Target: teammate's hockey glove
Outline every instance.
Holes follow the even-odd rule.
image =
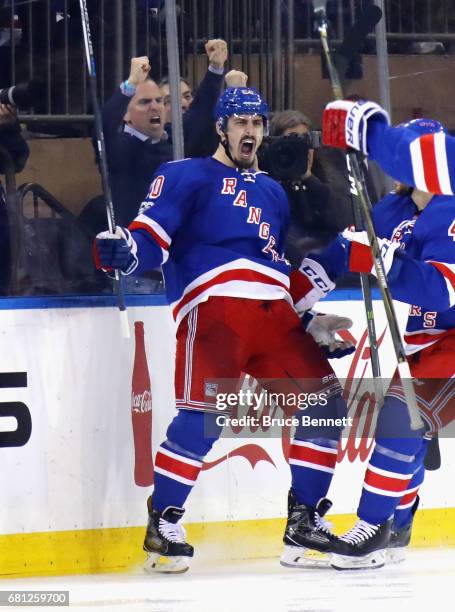
[[[330,278],[322,266],[317,262],[309,258],[304,258],[298,270],[292,271],[290,275],[290,291],[297,313],[301,316],[308,310],[312,308],[316,302],[323,298],[335,288],[335,284]]]
[[[97,235],[94,242],[93,254],[96,267],[106,272],[111,272],[114,270],[120,270],[122,274],[127,275],[132,273],[136,268],[138,264],[138,260],[136,254],[137,250],[137,246],[128,229],[116,226],[114,234],[107,231],[102,232]]]
[[[323,115],[323,119],[322,140],[324,145],[345,149],[350,148],[360,151],[364,154],[368,156],[367,137],[368,121],[371,120],[384,122],[389,126],[390,122],[388,113],[376,103],[362,100],[357,102],[353,102],[346,100],[340,100],[329,103],[325,108]]]
[[[340,358],[355,352],[355,347],[351,341],[346,341],[336,338],[336,332],[350,328],[354,324],[350,318],[337,316],[332,314],[325,314],[308,311],[302,318],[302,323],[307,332],[311,334],[316,342],[324,352],[327,358]]]
[[[354,272],[376,274],[373,258],[366,231],[352,231],[348,229],[338,236],[338,239],[344,248],[349,249],[349,271]],[[377,238],[386,275],[390,272],[396,250],[399,246],[399,242],[393,242],[384,238]]]

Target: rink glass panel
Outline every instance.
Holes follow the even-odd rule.
[[[2,296],[112,295],[113,284],[103,273],[95,271],[91,257],[91,246],[95,232],[108,228],[102,196],[101,184],[93,141],[93,108],[88,83],[79,4],[71,0],[26,2],[9,1],[0,11],[0,89],[39,78],[42,86],[30,102],[18,109],[23,132],[31,151],[24,170],[15,176],[2,161],[2,182],[8,196],[3,197],[0,220],[1,251],[0,292]],[[226,69],[236,68],[247,72],[250,84],[260,89],[274,111],[292,108],[308,114],[315,130],[320,129],[322,110],[332,95],[309,2],[272,2],[268,0],[227,0],[218,3],[210,0],[177,0],[178,52],[181,72],[194,90],[202,79],[208,65],[203,43],[210,38],[225,38],[230,49]],[[454,39],[453,29],[454,9],[446,2],[408,0],[404,2],[379,2],[384,8],[385,41],[375,34],[368,36],[348,66],[344,86],[345,95],[362,95],[390,107],[393,124],[424,115],[440,120],[450,130],[455,129],[453,63]],[[148,55],[153,79],[158,80],[168,73],[164,3],[158,0],[116,1],[87,1],[97,72],[97,93],[100,104],[104,104],[128,75],[131,56]],[[352,222],[351,204],[342,153],[323,148],[316,150],[314,173],[332,189],[326,215],[340,231]],[[354,20],[359,19],[368,2],[339,0],[328,4],[333,49],[338,51]],[[126,281],[125,293],[154,294],[164,293],[159,269],[143,279]],[[324,227],[308,229],[302,226],[302,256],[324,247]],[[375,170],[368,171],[368,184],[372,202],[388,191],[392,181]],[[339,286],[358,287],[357,277],[344,279]]]

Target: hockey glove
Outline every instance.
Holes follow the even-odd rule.
[[[373,258],[366,230],[357,232],[346,229],[338,238],[344,247],[349,250],[349,271],[355,272],[376,274]],[[398,242],[393,242],[384,238],[378,238],[378,242],[384,267],[385,274],[388,274],[393,264],[393,260],[396,249],[400,246]]]
[[[384,109],[374,102],[361,100],[357,102],[353,102],[346,100],[339,100],[328,104],[325,108],[323,115],[323,121],[322,140],[324,145],[345,149],[352,148],[368,156],[367,137],[368,121],[372,119],[390,124],[390,120],[388,114]]]
[[[355,352],[355,347],[351,341],[345,341],[336,338],[335,333],[341,330],[349,329],[353,324],[352,320],[348,318],[330,314],[325,314],[309,311],[302,317],[302,323],[307,332],[310,333],[316,342],[324,352],[328,359],[335,358],[340,358]]]
[[[304,258],[298,270],[292,271],[290,275],[290,291],[294,304],[295,308],[300,317],[305,312],[313,307],[314,304],[323,298],[335,288],[335,283],[331,280],[321,264],[309,258]]]
[[[138,259],[136,255],[137,250],[137,246],[129,231],[125,228],[119,227],[115,227],[115,234],[108,231],[101,232],[97,235],[94,242],[93,254],[96,267],[106,272],[110,272],[114,270],[120,270],[122,274],[127,275],[132,273],[136,268],[138,264]]]

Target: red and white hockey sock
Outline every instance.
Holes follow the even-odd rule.
[[[400,529],[410,524],[411,523],[415,512],[417,495],[424,480],[425,472],[425,468],[423,464],[427,447],[426,439],[425,442],[421,450],[416,458],[416,462],[420,462],[406,490],[401,498],[395,511],[393,525],[394,529]]]
[[[365,475],[362,494],[357,513],[359,518],[373,524],[381,524],[394,514],[400,501],[411,488],[410,484],[419,463],[418,455],[413,453],[414,450],[419,450],[423,440],[414,439],[387,439],[377,440],[376,445]]]
[[[320,499],[326,496],[335,470],[338,441],[327,439],[317,438],[305,440],[294,439],[290,448],[289,462],[292,476],[292,489],[299,503],[302,503],[309,507],[315,507]]]
[[[153,507],[160,511],[169,506],[175,506],[181,508],[184,504],[196,481],[203,464],[201,460],[194,459],[174,450],[170,450],[168,441],[165,441],[159,448],[155,458],[154,473],[154,478],[155,486],[153,496]]]

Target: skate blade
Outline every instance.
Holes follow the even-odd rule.
[[[387,564],[397,564],[403,562],[406,558],[406,547],[397,547],[395,548],[388,548],[386,552],[386,560]]]
[[[384,566],[385,562],[385,550],[378,550],[366,555],[359,557],[340,555],[335,553],[331,553],[330,566],[338,570],[376,569],[378,569]]]
[[[296,568],[325,568],[329,567],[330,557],[328,553],[324,553],[314,550],[301,547],[286,545],[280,560],[280,564],[285,567]]]
[[[189,568],[189,558],[182,556],[167,557],[158,553],[147,553],[148,556],[143,566],[145,571],[148,573],[169,573],[178,574],[186,572]]]

